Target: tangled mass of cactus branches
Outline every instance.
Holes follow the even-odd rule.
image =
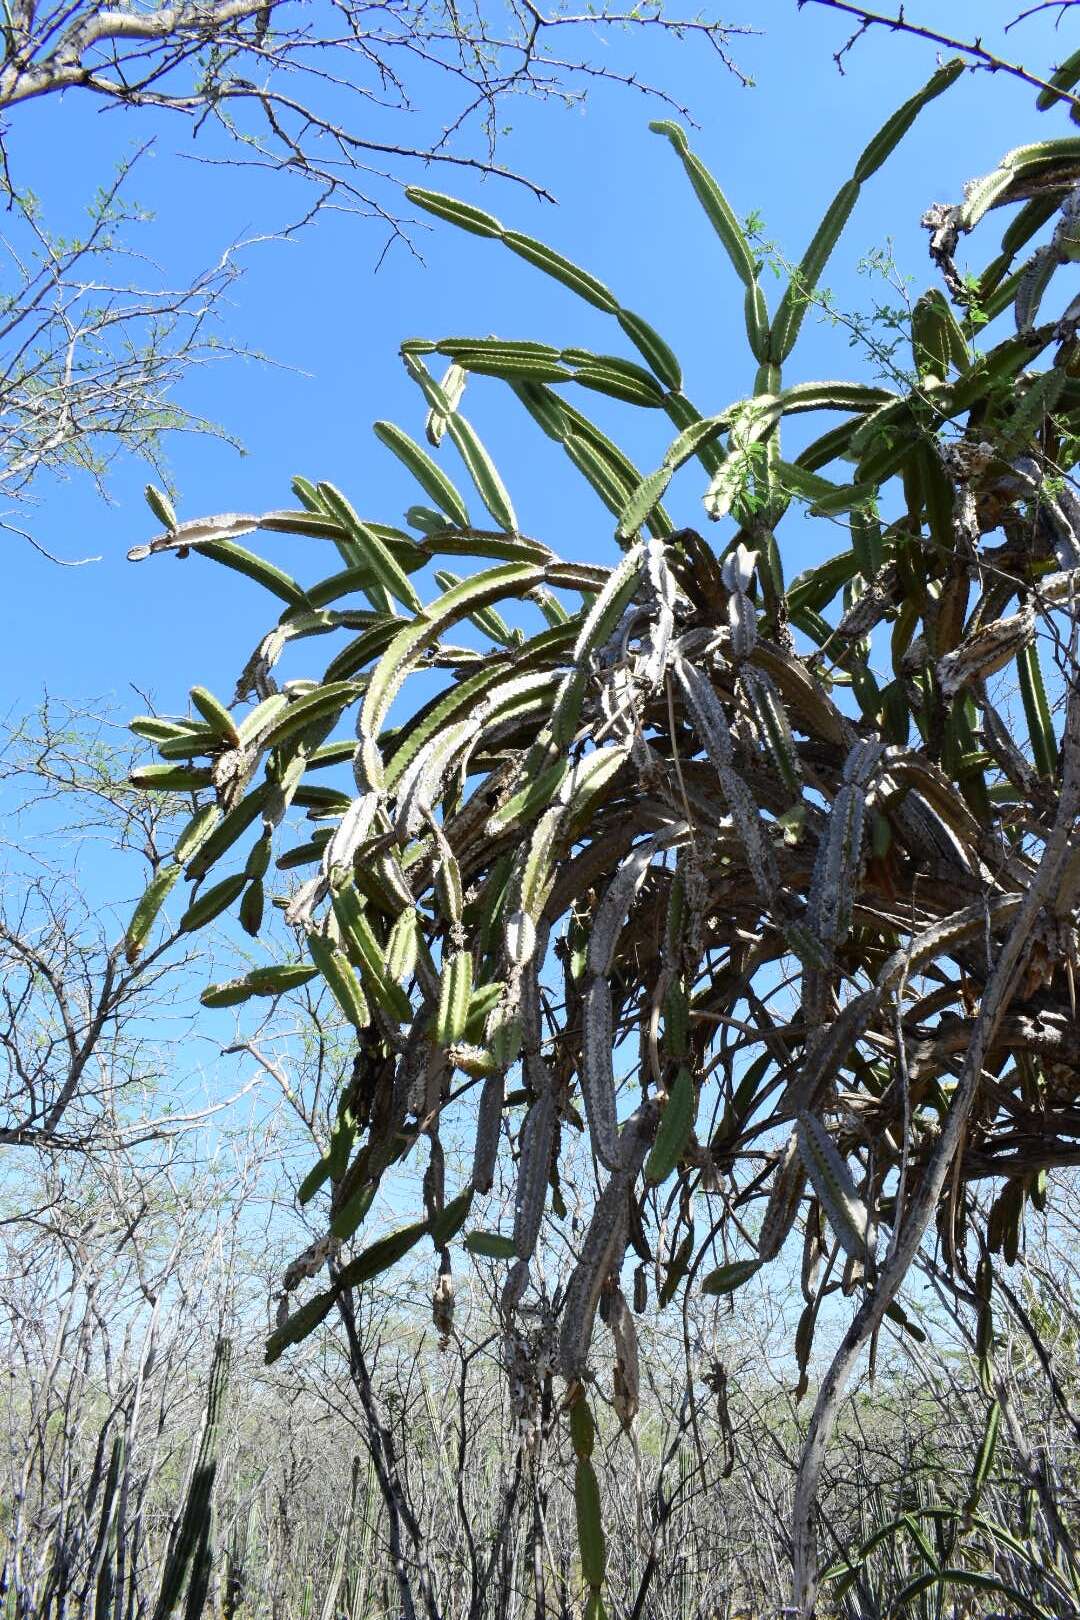
[[[918,115],[962,70],[951,63],[891,118],[858,158],[770,316],[755,254],[721,190],[675,124],[661,123],[742,284],[756,391],[716,414],[702,414],[683,393],[679,362],[662,338],[591,274],[474,206],[418,189],[415,204],[509,249],[613,317],[641,360],[495,338],[406,342],[402,356],[426,403],[429,447],[455,449],[491,522],[479,528],[441,460],[385,421],[374,430],[424,491],[404,530],[361,518],[336,486],[294,481],[303,510],[178,522],[165,497],[150,493],[166,532],[131,555],[191,550],[252,576],[286,606],[244,667],[231,705],[195,687],[196,719],[135,721],[163,758],[135,774],[141,786],[193,793],[194,818],[135,914],[128,945],[136,953],[180,877],[195,885],[182,926],[193,931],[230,909],[257,936],[273,864],[286,875],[275,898],[304,947],[298,959],[207,990],[207,1006],[228,1006],[321,975],[356,1032],[356,1062],[329,1144],[300,1198],[330,1186],[330,1230],[288,1273],[271,1358],[312,1330],[343,1294],[430,1238],[447,1281],[451,1242],[506,1262],[502,1301],[508,1344],[545,1318],[573,1420],[582,1559],[591,1613],[600,1614],[604,1567],[585,1394],[598,1309],[614,1335],[616,1407],[628,1423],[636,1407],[635,1317],[622,1291],[631,1256],[636,1309],[692,1290],[728,1294],[792,1242],[801,1244],[804,1308],[794,1347],[804,1380],[823,1299],[850,1296],[852,1323],[820,1388],[800,1471],[794,1542],[798,1603],[810,1614],[818,1580],[812,1510],[824,1450],[845,1380],[885,1317],[916,1332],[895,1295],[933,1221],[950,1272],[985,1295],[997,1261],[1016,1255],[1027,1203],[1041,1204],[1050,1170],[1080,1162],[1080,1055],[1075,1026],[1080,720],[1075,661],[1080,510],[1067,475],[1080,450],[1080,302],[1047,311],[1055,270],[1080,256],[1080,137],[1014,149],[955,206],[934,205],[925,220],[942,280],[912,307],[910,371],[888,383],[782,381],[827,260],[860,192]],[[510,496],[460,403],[473,377],[498,378],[615,515],[622,556],[614,568],[566,560],[519,530]],[[660,466],[645,477],[575,404],[574,384],[669,417],[678,431]],[[385,1171],[416,1152],[425,1168],[415,1221],[365,1246],[360,1228]],[[255,531],[314,537],[337,547],[341,571],[307,586],[237,542]],[[564,1144],[586,1132],[599,1187],[585,1231],[571,1231],[558,1179]],[[717,544],[675,526],[662,504],[670,479],[690,460],[703,467]],[[810,513],[841,550],[790,578],[784,517]],[[1013,209],[997,255],[981,277],[960,275],[959,241],[1002,207]],[[500,1151],[513,1151],[517,1190],[512,1230],[486,1231],[479,1220]],[[345,637],[318,679],[275,680],[277,660],[337,631]],[[538,1292],[546,1220],[562,1233],[576,1263],[561,1295]],[[788,461],[780,438],[786,417],[816,410],[834,425]],[[474,1143],[468,1183],[447,1187],[442,1140]],[[307,843],[276,849],[292,807],[313,822]],[[417,576],[444,557],[471,566],[463,578],[437,567],[426,603]],[[990,1177],[1004,1182],[983,1223],[972,1195]],[[330,1283],[301,1302],[290,1297],[327,1264]],[[993,342],[987,324],[1011,311],[1015,329]],[[423,674],[425,701],[409,703],[410,678]]]

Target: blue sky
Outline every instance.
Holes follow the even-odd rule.
[[[611,350],[620,336],[613,323],[494,244],[438,224],[415,231],[423,263],[397,245],[373,274],[383,242],[374,224],[328,214],[296,241],[250,248],[223,335],[267,353],[276,365],[231,361],[191,378],[181,397],[243,438],[247,454],[197,438],[174,440],[170,458],[183,516],[291,504],[288,479],[296,472],[338,483],[364,515],[395,522],[417,494],[369,429],[385,415],[419,435],[424,412],[396,354],[403,337],[495,333]],[[41,486],[32,525],[43,543],[65,557],[101,553],[102,563],[61,571],[13,540],[5,540],[8,589],[2,613],[3,693],[9,714],[35,703],[44,687],[70,698],[104,698],[139,711],[130,683],[152,693],[162,710],[179,708],[196,679],[228,695],[240,663],[277,611],[256,588],[197,558],[128,564],[124,553],[156,528],[141,498],[145,469],[129,464],[113,476],[111,509],[83,484]],[[741,291],[668,146],[646,127],[662,111],[634,92],[597,88],[583,110],[519,102],[502,157],[550,187],[559,205],[541,205],[522,188],[457,172],[416,169],[409,178],[480,201],[505,221],[570,253],[661,329],[683,359],[689,393],[702,410],[718,409],[753,384],[743,333]],[[836,16],[786,0],[761,0],[732,14],[763,29],[738,50],[757,87],[743,90],[708,49],[638,34],[595,43],[596,53],[672,87],[699,120],[690,137],[741,215],[760,210],[769,236],[795,259],[861,147],[892,109],[929,76],[935,61],[925,44],[880,33],[862,41],[841,78],[830,58],[846,32]],[[928,109],[898,152],[865,190],[826,277],[841,306],[866,305],[874,290],[856,268],[862,255],[892,238],[897,261],[919,290],[931,281],[919,216],[930,201],[956,198],[965,179],[989,169],[1006,146],[1070,129],[1063,114],[1037,115],[1029,89],[1003,77],[970,74]],[[178,276],[213,260],[227,241],[265,228],[297,205],[264,177],[191,162],[185,126],[164,122],[132,189],[157,215],[145,236],[149,252]],[[614,553],[609,515],[494,381],[476,381],[465,405],[511,487],[523,527],[572,557],[604,560]],[[10,134],[18,176],[37,190],[55,229],[75,220],[88,195],[151,125],[145,118],[48,100],[16,110]],[[667,418],[588,396],[582,401],[647,470],[672,436]],[[865,371],[842,332],[817,323],[805,336],[787,381]],[[995,0],[958,0],[937,10],[960,35],[1011,14]],[[264,536],[269,551],[313,580],[334,565],[315,541],[291,547]],[[700,476],[689,467],[668,502],[678,519],[703,526]],[[1052,63],[1070,48],[1044,28],[1029,35],[1031,61]],[[788,573],[796,571],[812,536],[788,529]],[[990,258],[997,238],[992,222],[975,257]]]

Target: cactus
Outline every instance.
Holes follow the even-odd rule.
[[[690,1285],[722,1301],[777,1256],[812,1184],[796,1359],[804,1370],[814,1326],[819,1207],[848,1255],[844,1286],[864,1277],[862,1324],[880,1325],[935,1203],[981,1173],[1031,1090],[1005,1062],[1004,1017],[1026,1032],[1030,997],[1071,1028],[1080,867],[1064,860],[1080,756],[1080,700],[1071,688],[1059,722],[1036,647],[1076,617],[1077,503],[1054,488],[1080,458],[1080,389],[1072,318],[1057,320],[1054,271],[1073,257],[1080,150],[1074,137],[1015,148],[954,207],[930,210],[931,254],[947,290],[915,305],[912,376],[789,383],[783,375],[847,217],[917,115],[960,75],[946,63],[864,144],[769,313],[754,252],[718,185],[675,123],[661,124],[732,265],[745,311],[755,390],[706,417],[682,391],[682,371],[664,340],[600,278],[476,206],[418,187],[414,203],[571,289],[634,346],[641,359],[492,336],[409,340],[402,355],[426,417],[428,452],[403,428],[380,421],[375,434],[432,504],[409,509],[410,534],[359,515],[336,487],[296,481],[305,510],[171,525],[137,556],[185,548],[253,576],[272,595],[275,622],[244,669],[251,710],[224,718],[201,690],[199,726],[138,722],[162,759],[135,774],[145,787],[191,789],[218,812],[183,835],[189,876],[214,878],[181,917],[190,932],[240,902],[255,927],[260,884],[308,940],[308,955],[348,1024],[378,1049],[386,1080],[370,1122],[353,1121],[303,1187],[309,1197],[333,1174],[335,1236],[359,1245],[334,1287],[362,1286],[437,1232],[423,1218],[372,1244],[359,1230],[387,1169],[410,1149],[409,1111],[433,1131],[444,1108],[470,1106],[475,1187],[491,1188],[504,1123],[521,1094],[506,1088],[507,1069],[520,1058],[528,1078],[514,1235],[469,1233],[465,1249],[503,1262],[507,1325],[522,1300],[547,1189],[575,1264],[560,1307],[558,1369],[571,1381],[586,1376],[599,1299],[617,1285],[630,1240],[645,1263],[663,1181],[686,1234],[659,1285],[661,1307]],[[525,412],[613,515],[622,554],[613,567],[568,560],[517,530],[511,498],[459,402],[478,376]],[[971,1037],[956,1090],[954,1053],[920,1047],[917,1109],[898,1045],[925,973],[939,979],[935,1014],[970,1021]],[[670,420],[673,436],[658,468],[644,473],[575,402],[598,394]],[[256,530],[333,539],[347,570],[305,586],[232,542]],[[582,1101],[601,1183],[581,1234],[560,1211],[558,1163]],[[975,286],[955,269],[958,243],[993,211],[1037,195],[1039,202]],[[266,693],[283,646],[332,629],[351,633],[320,678]],[[291,803],[332,824],[276,860],[309,873],[281,894],[266,854]],[[841,549],[786,580],[788,512],[819,520]],[[660,501],[695,465],[718,544],[675,526]],[[309,1299],[270,1340],[271,1357],[319,1326],[334,1291]],[[687,1210],[724,1185],[703,1276]],[[993,528],[1006,533],[1010,564],[973,590],[973,560]],[[580,1501],[589,1571],[600,1570],[589,1459],[582,1459]],[[1028,736],[1016,738],[991,695],[1007,670],[1020,696]],[[443,461],[455,453],[496,527],[479,529]],[[874,1147],[860,1198],[833,1122]],[[785,459],[790,418],[826,411],[827,431]],[[260,817],[248,874],[218,876],[216,866]],[[1012,277],[1015,254],[1054,215],[1052,250]],[[1022,332],[977,348],[986,320],[1013,307]],[[321,792],[308,771],[352,760],[352,783]],[[773,1176],[756,1255],[743,1218]],[[692,1135],[703,1087],[719,1120],[707,1144]],[[334,604],[358,588],[372,605],[360,628]],[[220,1005],[259,992],[251,976],[214,989]],[[907,1203],[881,1198],[915,1163],[920,1177]],[[893,1258],[875,1278],[869,1260],[883,1223]],[[1002,1246],[1017,1250],[1025,1211],[1011,1207]],[[422,361],[435,352],[452,365],[443,385]],[[972,1113],[979,1071],[999,1076]],[[413,579],[436,579],[437,594],[421,605]],[[156,890],[134,932],[150,938]],[[778,979],[797,987],[785,1009],[774,993]],[[807,1594],[805,1530],[794,1537]],[[487,649],[456,642],[462,623]]]
[[[232,1351],[230,1341],[219,1337],[211,1365],[203,1424],[192,1458],[184,1502],[174,1523],[152,1620],[167,1620],[177,1611],[186,1581],[189,1588],[184,1620],[197,1620],[203,1611],[208,1588],[212,1551],[211,1528],[219,1430],[228,1384]]]
[[[335,1537],[335,1548],[321,1610],[321,1620],[335,1620],[338,1613],[338,1602],[345,1576],[346,1565],[350,1548],[357,1503],[361,1464],[360,1457],[355,1457],[352,1464],[350,1496],[344,1519]]]

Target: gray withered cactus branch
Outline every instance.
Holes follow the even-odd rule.
[[[1068,693],[1062,748],[1062,779],[1057,814],[1016,916],[995,957],[969,1041],[953,1101],[919,1183],[902,1215],[898,1239],[874,1286],[850,1324],[820,1386],[800,1462],[795,1495],[793,1534],[796,1602],[806,1620],[814,1615],[819,1581],[814,1516],[823,1461],[845,1388],[861,1355],[908,1272],[939,1203],[982,1079],[986,1054],[1023,971],[1039,915],[1056,894],[1066,862],[1073,851],[1080,808],[1080,687],[1074,681]]]

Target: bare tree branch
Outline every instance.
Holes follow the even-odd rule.
[[[0,192],[7,196],[9,225],[0,236],[0,504],[0,526],[52,557],[19,516],[41,475],[90,477],[102,495],[109,466],[120,454],[141,456],[167,485],[162,448],[169,433],[221,431],[175,402],[177,387],[193,369],[237,350],[217,335],[227,299],[239,273],[237,244],[187,284],[137,270],[133,232],[145,216],[126,199],[134,159],[126,161],[92,207],[89,231],[71,241],[52,233],[14,176],[15,108],[48,97],[90,97],[106,108],[140,109],[149,129],[176,114],[198,139],[194,161],[273,173],[311,187],[305,202],[275,235],[289,236],[327,206],[374,219],[386,234],[382,252],[410,235],[396,198],[400,185],[429,165],[512,180],[550,201],[545,187],[503,164],[497,150],[507,102],[523,96],[573,103],[596,81],[624,86],[690,114],[665,88],[590,54],[597,33],[634,30],[702,40],[742,82],[748,82],[729,52],[733,37],[750,32],[714,19],[673,16],[656,0],[643,7],[543,11],[531,0],[485,5],[482,0],[395,0],[372,7],[355,0],[182,0],[174,4],[101,7],[85,0],[26,1],[8,9],[0,58]],[[554,46],[580,34],[589,40],[581,55]]]
[[[172,401],[173,389],[191,370],[243,351],[217,331],[225,302],[240,273],[237,243],[187,285],[173,285],[144,260],[124,233],[143,224],[148,216],[126,199],[126,187],[145,146],[118,171],[93,204],[85,234],[59,237],[48,231],[34,199],[21,195],[10,197],[7,228],[0,236],[0,498],[0,526],[39,545],[15,517],[33,498],[33,485],[44,473],[60,479],[78,473],[89,477],[104,496],[107,472],[119,454],[136,454],[167,482],[162,458],[165,435],[178,431],[223,434],[220,428]]]
[[[1080,111],[1080,97],[1073,93],[1053,88],[1045,78],[989,49],[981,36],[966,40],[910,20],[902,3],[893,14],[879,13],[853,0],[796,0],[800,11],[806,4],[815,4],[857,19],[856,30],[835,54],[834,59],[842,72],[844,59],[862,36],[874,27],[881,27],[895,33],[904,33],[969,58],[973,67],[1014,77],[1041,91],[1053,91],[1054,95]],[[1044,9],[1055,9],[1064,13],[1076,0],[1052,0],[1051,6],[1035,6],[1022,13],[1005,26],[1006,32],[1021,21]]]
[[[594,12],[543,11],[530,0],[515,0],[490,10],[475,1],[463,9],[447,0],[422,0],[419,5],[324,4],[322,0],[215,0],[150,10],[102,9],[82,0],[18,12],[7,30],[7,47],[0,73],[0,110],[61,91],[83,91],[124,107],[153,107],[187,115],[201,131],[209,119],[245,159],[253,153],[382,218],[392,217],[370,191],[371,159],[448,164],[518,179],[543,196],[543,188],[503,168],[496,156],[499,104],[518,94],[576,100],[591,79],[627,85],[678,105],[659,87],[585,56],[565,56],[548,49],[551,37],[577,31],[641,29],[702,38],[743,82],[748,82],[730,54],[731,40],[750,31],[713,19],[669,16],[660,4]],[[462,101],[446,125],[420,143],[399,141],[383,131],[386,115],[406,114],[414,125],[431,73],[439,76]],[[452,140],[479,119],[483,134],[480,153],[458,150]],[[232,114],[249,106],[258,115],[251,124],[237,125]],[[363,111],[362,128],[348,121],[353,106]]]

